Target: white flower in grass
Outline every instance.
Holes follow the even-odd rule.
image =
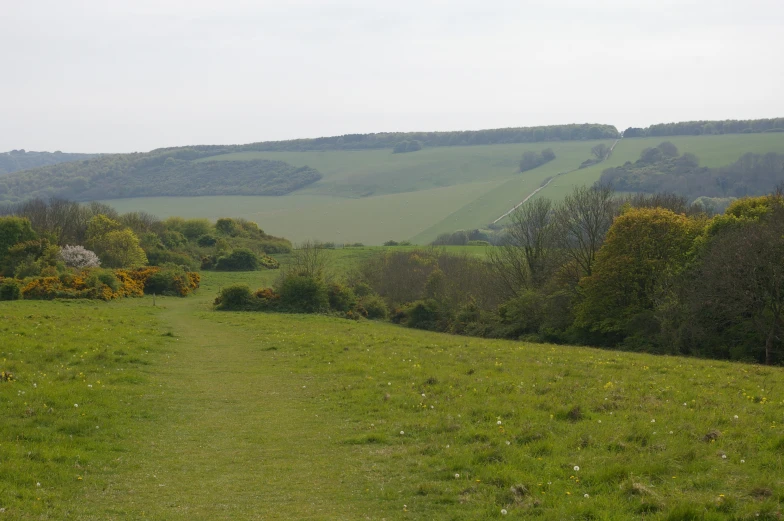
[[[459,479],[460,478],[460,474],[458,473],[457,473],[454,475],[455,479]]]
[[[74,405],[75,408],[78,408],[79,406],[76,402]]]
[[[655,423],[656,422],[654,418],[653,420],[652,418],[651,423]]]
[[[401,430],[400,433],[400,435],[404,435],[405,434],[404,431]]]
[[[502,515],[506,515],[508,513],[506,509],[501,509],[501,513]]]
[[[579,471],[580,469],[580,467],[576,465],[573,468],[574,471]]]
[[[502,425],[502,421],[500,420],[498,420],[497,423],[497,425]]]
[[[589,494],[585,493],[587,494],[584,494],[584,498],[588,499],[590,497]]]
[[[734,418],[735,420],[739,419],[738,415],[734,415]]]

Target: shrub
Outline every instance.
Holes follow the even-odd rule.
[[[386,319],[389,313],[388,307],[384,299],[377,295],[368,295],[360,299],[359,305],[366,311],[367,318],[372,319]]]
[[[100,260],[94,252],[79,245],[65,245],[60,251],[60,259],[64,262],[66,266],[82,269],[87,268],[96,268],[100,266]]]
[[[232,285],[222,289],[215,301],[216,309],[223,310],[248,310],[253,308],[254,296],[249,287],[246,285],[237,284],[239,285]]]
[[[0,282],[0,301],[18,300],[22,298],[21,288],[18,282],[12,279],[7,279]]]
[[[120,287],[120,282],[114,272],[107,270],[98,269],[89,274],[85,281],[88,286],[100,289],[104,285],[112,290],[112,292],[117,292]]]
[[[400,244],[396,241],[392,240],[389,240],[385,242],[384,241],[383,246],[397,246]]]
[[[148,261],[151,266],[162,266],[166,264],[174,264],[186,267],[191,270],[195,270],[200,268],[205,269],[203,263],[201,263],[186,253],[163,250],[159,250],[155,249],[147,253]]]
[[[193,288],[193,279],[188,276],[189,275],[182,267],[172,264],[167,264],[161,270],[154,273],[148,277],[144,285],[144,293],[151,294],[175,296],[187,296]]]
[[[330,305],[329,295],[326,287],[323,281],[316,277],[300,275],[289,275],[283,279],[279,289],[281,297],[281,305],[285,310],[293,312],[310,313],[314,313],[328,310]]]
[[[197,244],[202,247],[210,247],[215,245],[217,241],[217,238],[208,234],[200,236],[197,240]]]
[[[259,269],[260,264],[259,259],[251,250],[244,248],[240,248],[235,250],[228,255],[219,258],[215,264],[215,270],[220,271],[255,271]]]
[[[438,303],[432,299],[426,299],[413,302],[409,304],[402,309],[402,323],[409,327],[428,330],[439,330],[439,321],[440,317]]]
[[[345,312],[354,309],[357,304],[357,298],[352,290],[340,284],[331,284],[328,290],[329,305],[332,310]]]

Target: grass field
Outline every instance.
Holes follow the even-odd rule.
[[[136,198],[109,201],[121,211],[143,210],[160,216],[209,217],[237,216],[253,220],[270,233],[288,237],[295,241],[317,238],[326,241],[380,244],[390,239],[427,243],[441,233],[486,226],[537,188],[551,176],[573,169],[590,156],[590,149],[598,141],[430,148],[411,154],[393,154],[388,150],[308,152],[252,152],[212,156],[209,160],[277,159],[299,166],[312,166],[323,174],[323,179],[288,196],[266,197]],[[683,152],[696,153],[703,165],[714,167],[729,164],[748,152],[784,152],[784,133],[710,136],[679,136],[668,138],[636,138],[619,141],[613,154],[605,163],[560,176],[537,196],[560,199],[576,186],[594,183],[605,168],[636,160],[643,149],[669,139]],[[552,147],[557,159],[536,169],[521,174],[515,172],[522,153],[527,150],[537,150]]]
[[[784,370],[780,368],[614,352],[593,349],[465,338],[404,329],[393,325],[316,316],[213,312],[209,303],[219,287],[238,281],[263,286],[270,273],[204,274],[204,285],[195,298],[159,298],[154,308],[150,297],[110,303],[73,302],[1,302],[2,369],[14,373],[14,380],[0,383],[0,508],[5,519],[446,519],[463,520],[506,519],[699,519],[780,520],[784,487]]]

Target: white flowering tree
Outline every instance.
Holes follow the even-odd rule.
[[[61,248],[60,257],[67,266],[81,269],[86,268],[99,267],[101,263],[99,257],[92,251],[87,249],[82,246],[77,245],[71,246],[67,245]]]

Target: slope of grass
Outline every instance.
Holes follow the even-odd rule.
[[[165,351],[155,308],[138,306],[139,301],[112,303],[77,301],[47,302],[0,302],[0,371],[12,372],[11,381],[0,380],[0,410],[3,419],[0,425],[0,506],[6,519],[74,519],[72,512],[83,500],[85,491],[103,488],[137,456],[131,452],[134,437],[160,415],[155,406],[158,393],[151,383],[150,374],[152,366],[157,372]]]
[[[283,161],[296,167],[310,166],[323,174],[322,179],[290,195],[275,197],[143,198],[110,201],[120,211],[143,210],[162,216],[177,215],[214,218],[231,215],[249,218],[271,233],[288,237],[296,241],[312,238],[328,241],[379,244],[389,239],[410,240],[425,244],[441,233],[484,227],[535,190],[550,177],[575,168],[589,157],[591,146],[606,141],[597,141],[428,148],[411,154],[393,154],[388,150],[305,152],[243,152],[206,157],[211,162],[267,159]],[[784,133],[706,136],[675,136],[668,138],[635,138],[621,140],[607,162],[558,177],[536,196],[559,200],[576,186],[595,183],[605,168],[636,160],[643,149],[670,140],[683,152],[696,153],[703,165],[713,167],[729,164],[748,152],[760,153],[784,150]],[[515,173],[522,153],[528,150],[538,151],[549,146],[556,152],[556,160],[522,174]]]
[[[573,168],[590,156],[590,147],[601,141],[578,141],[525,144],[426,148],[416,153],[394,154],[389,150],[309,152],[245,152],[208,157],[201,161],[266,159],[283,161],[299,167],[309,166],[322,173],[323,179],[298,192],[346,197],[363,197],[420,190],[453,185],[516,177],[521,156],[526,151],[537,151],[550,146],[554,151],[557,158],[535,172],[559,172]]]
[[[421,191],[357,199],[301,194],[282,197],[246,197],[142,198],[105,201],[121,212],[144,211],[163,217],[174,215],[185,217],[206,217],[212,219],[229,216],[246,218],[256,222],[265,232],[299,242],[310,239],[343,243],[359,242],[377,245],[391,239],[404,240],[421,232],[433,222],[437,222],[467,204],[480,194],[484,193],[498,185],[497,181],[463,184]]]
[[[3,348],[6,366],[12,359],[19,380],[0,384],[4,421],[0,426],[2,462],[0,505],[11,519],[496,519],[506,510],[510,519],[778,519],[784,499],[784,371],[779,368],[613,352],[582,348],[465,338],[403,329],[392,325],[313,316],[212,312],[209,304],[218,287],[241,280],[260,287],[266,273],[204,274],[204,285],[195,299],[158,299],[159,308],[151,309],[149,298],[97,305],[89,303],[0,303],[0,312],[15,335]],[[104,344],[129,353],[95,361]],[[55,402],[51,416],[44,416],[42,399]],[[73,309],[90,309],[90,317],[72,316]],[[33,405],[36,415],[25,415],[25,403]],[[140,361],[116,360],[127,355]]]

